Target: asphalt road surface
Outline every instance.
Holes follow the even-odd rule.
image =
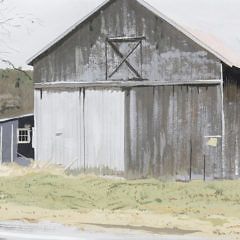
[[[89,232],[81,231],[76,228],[65,227],[59,224],[55,224],[48,222],[37,223],[33,223],[14,221],[9,222],[0,222],[0,240],[24,240],[28,239],[35,240],[208,240],[208,239],[188,237],[184,236],[165,236],[149,234],[120,234],[96,232]]]

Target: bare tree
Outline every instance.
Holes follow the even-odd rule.
[[[30,32],[30,26],[36,22],[38,22],[38,20],[34,18],[31,14],[23,13],[19,13],[19,11],[15,8],[11,8],[11,9],[6,5],[7,0],[0,0],[0,61],[6,64],[10,67],[18,71],[25,72],[25,75],[31,80],[31,76],[26,72],[22,70],[17,67],[9,60],[8,55],[8,54],[13,51],[17,51],[4,39],[10,39],[11,35],[11,33],[15,30],[20,28],[24,28],[27,32]]]

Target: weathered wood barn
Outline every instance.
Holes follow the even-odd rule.
[[[102,174],[116,174],[131,178],[155,177],[187,180],[197,178],[234,178],[239,176],[240,158],[240,120],[238,116],[240,109],[240,91],[238,82],[240,78],[239,65],[228,55],[211,47],[208,42],[200,39],[190,31],[160,13],[158,9],[141,0],[108,0],[28,61],[34,68],[35,94],[35,133],[36,139],[35,160],[40,161],[48,161],[88,172],[92,171]]]
[[[30,159],[34,159],[34,150],[32,146],[32,129],[34,126],[34,119],[33,114],[28,114],[26,115],[17,116],[5,119],[0,119],[0,164],[5,163],[12,163],[14,162],[24,166],[28,165],[30,163]]]

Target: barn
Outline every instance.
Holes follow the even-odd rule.
[[[34,66],[35,96],[35,161],[48,161],[59,165],[68,166],[81,172],[94,172],[98,174],[123,176],[130,179],[151,177],[164,179],[189,180],[200,178],[208,179],[235,178],[239,177],[240,155],[240,121],[238,117],[240,96],[238,79],[240,80],[239,62],[224,48],[218,47],[207,38],[176,23],[161,13],[158,8],[142,0],[107,0],[92,12],[69,29],[57,39],[30,59],[27,64]]]

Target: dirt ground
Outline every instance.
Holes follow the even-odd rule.
[[[76,226],[83,230],[107,231],[124,233],[135,232],[141,232],[164,235],[168,234],[233,239],[240,239],[240,181],[225,181],[205,183],[201,181],[196,181],[189,183],[165,183],[154,179],[129,181],[91,176],[66,176],[62,169],[54,167],[44,168],[34,165],[28,169],[15,166],[0,166],[0,221],[15,220],[22,220],[33,222],[49,221],[70,226]]]
[[[68,226],[77,226],[79,229],[87,231],[98,231],[102,232],[106,231],[122,233],[141,232],[152,234],[169,235],[180,235],[206,237],[210,237],[215,238],[219,237],[227,239],[240,239],[240,218],[221,217],[212,215],[204,219],[199,219],[187,216],[188,215],[175,216],[165,213],[156,213],[148,211],[144,212],[133,210],[119,210],[115,211],[105,210],[77,211],[79,210],[52,210],[35,207],[18,206],[11,204],[1,204],[0,215],[0,221],[12,220],[16,221],[17,220],[26,221],[35,223],[36,222],[49,221],[55,223],[59,223]]]

